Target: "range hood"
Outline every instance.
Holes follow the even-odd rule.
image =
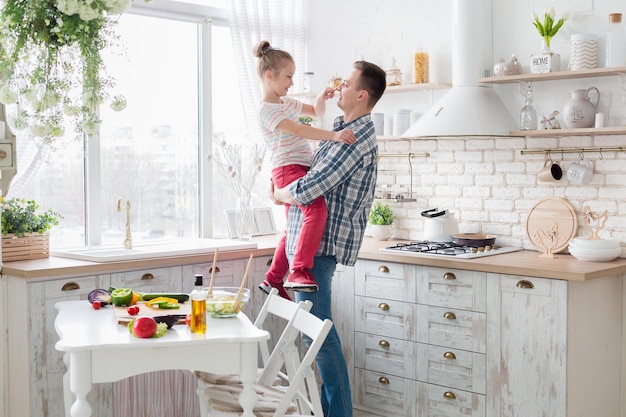
[[[486,71],[492,67],[492,46],[491,0],[453,0],[452,41],[452,88],[405,132],[401,136],[405,138],[476,136],[509,136],[510,130],[518,130],[519,127],[492,86],[477,85],[477,80],[485,75]]]

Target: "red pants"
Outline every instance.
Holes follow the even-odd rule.
[[[303,214],[302,227],[298,236],[296,250],[292,262],[292,270],[303,269],[309,269],[313,267],[313,260],[319,246],[325,228],[328,215],[325,201],[323,197],[319,197],[308,206],[298,206]],[[286,230],[277,245],[270,268],[266,274],[267,279],[274,283],[282,282],[285,276],[289,271],[289,265],[285,250]],[[272,170],[272,177],[275,187],[282,188],[306,174],[309,168],[301,165],[289,165],[276,168]],[[286,215],[290,206],[286,205]]]

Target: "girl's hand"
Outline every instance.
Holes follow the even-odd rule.
[[[352,130],[349,129],[345,129],[334,133],[333,139],[332,140],[336,142],[339,142],[350,145],[356,143],[356,138]]]
[[[335,95],[337,91],[335,88],[326,88],[318,95],[318,99],[321,99],[326,100],[334,98]]]

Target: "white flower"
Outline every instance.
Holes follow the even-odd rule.
[[[30,131],[33,136],[43,137],[48,136],[51,131],[51,130],[50,126],[43,124],[44,125],[38,124],[31,124],[30,127]]]
[[[73,15],[79,12],[79,5],[78,0],[58,0],[57,4],[57,8],[62,12],[67,15]]]
[[[93,0],[85,0],[84,4],[79,5],[78,11],[79,17],[80,15],[81,20],[88,21],[95,19],[101,16],[101,11],[96,4],[92,7]]]
[[[1,85],[3,86],[0,86],[0,103],[7,104],[12,104],[16,102],[17,98],[17,92],[5,85]]]
[[[125,97],[121,95],[116,95],[109,107],[115,111],[121,111],[125,109],[127,104],[126,98]]]
[[[105,1],[106,8],[109,14],[121,14],[125,12],[129,7],[131,3],[131,0],[108,0],[110,1]]]

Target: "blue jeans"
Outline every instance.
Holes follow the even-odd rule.
[[[321,393],[322,408],[326,417],[352,417],[353,412],[352,408],[350,384],[347,368],[339,336],[333,325],[315,360],[322,380]],[[309,300],[313,303],[311,313],[323,320],[328,319],[332,320],[331,307],[331,288],[332,280],[336,267],[336,258],[332,256],[319,256],[314,258],[314,266],[310,271],[314,276],[319,288],[317,292],[310,293],[296,292],[296,301]],[[305,343],[309,344],[310,340],[305,339]]]

